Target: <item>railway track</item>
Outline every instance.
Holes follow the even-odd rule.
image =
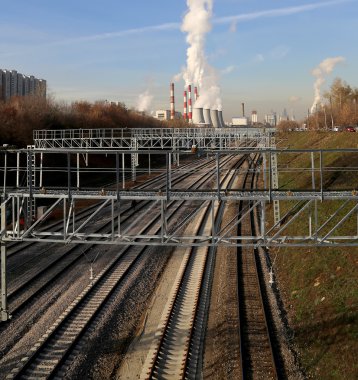
[[[81,259],[83,255],[87,254],[91,250],[92,246],[91,245],[84,248],[76,246],[70,247],[60,247],[59,250],[61,251],[60,255],[56,255],[55,260],[51,261],[39,270],[37,269],[35,275],[27,274],[24,281],[21,276],[17,282],[10,284],[8,298],[12,314],[16,314],[24,303],[23,296],[24,293],[28,293],[29,288],[33,287],[37,283],[36,291],[33,291],[30,298],[34,298],[43,288],[48,282],[56,280],[60,275],[64,273],[73,265]],[[130,206],[124,208],[121,213],[125,216],[122,217],[122,223],[129,222],[134,215],[139,213],[147,207],[148,202],[142,200],[136,207],[135,212]],[[96,233],[107,232],[110,225],[110,221],[100,227],[95,229]],[[47,251],[55,249],[57,245],[51,244],[48,247],[35,254],[40,255],[46,255]],[[173,178],[173,183],[180,183],[183,179],[184,175],[182,174],[177,178]],[[31,260],[31,253],[27,251],[30,247],[26,246],[26,255],[30,257],[28,260]],[[205,176],[198,182],[198,186],[205,181],[206,177]],[[21,260],[21,266],[26,265],[26,261]],[[198,168],[205,167],[208,163],[204,163]],[[141,188],[145,188],[150,185],[146,184]],[[44,277],[48,277],[48,281],[44,281]],[[19,271],[19,266],[17,266],[15,270]],[[163,181],[163,177],[159,180]],[[155,182],[159,182],[158,178]],[[105,213],[106,209],[102,211]],[[151,181],[151,186],[153,182]]]
[[[240,352],[241,374],[242,379],[275,379],[282,378],[279,366],[278,350],[274,349],[272,331],[270,324],[270,312],[266,304],[263,292],[263,287],[256,249],[249,247],[238,247],[238,257],[237,261],[238,265],[238,289],[239,311],[240,341]],[[242,234],[255,232],[254,213],[252,212],[245,221],[238,226]],[[253,173],[245,179],[245,186],[250,185],[252,189],[255,179]],[[248,204],[251,206],[249,202],[241,201],[239,206],[241,210]]]
[[[93,298],[97,300],[102,299],[102,303],[97,304],[97,309],[94,309],[95,301],[84,301],[85,295],[86,294],[82,294],[76,298],[74,302],[70,306],[66,309],[68,316],[64,314],[57,320],[58,326],[52,326],[44,335],[34,346],[30,351],[28,356],[24,356],[21,362],[22,368],[15,367],[13,371],[8,378],[14,378],[18,378],[22,376],[25,372],[22,371],[30,371],[32,367],[36,372],[40,367],[43,368],[40,362],[45,362],[40,358],[44,358],[46,356],[49,349],[48,347],[53,347],[54,342],[48,346],[46,342],[51,336],[51,340],[56,334],[60,337],[63,335],[62,330],[63,326],[68,325],[69,321],[81,321],[76,324],[73,331],[72,328],[66,329],[73,338],[71,345],[75,344],[77,339],[81,336],[82,332],[98,312],[106,298],[111,292],[107,286],[103,286],[104,292],[106,292],[107,296],[104,295],[105,293],[94,295]],[[95,290],[91,290],[95,288],[95,285],[90,285],[92,286],[87,287],[83,292],[90,294],[95,294]],[[57,366],[63,359],[58,360],[49,358],[49,361],[57,365],[51,369],[57,368]],[[87,312],[82,312],[82,305],[88,302],[88,307]],[[76,309],[79,316],[79,320],[73,317],[73,309]],[[67,353],[70,349],[70,347],[64,351],[63,349],[62,351],[64,359]],[[96,278],[95,284],[103,283],[101,279]],[[122,278],[119,273],[116,273],[115,277]],[[112,282],[110,280],[106,281],[102,280],[106,283],[110,284]],[[39,352],[41,347],[47,347],[47,348],[43,348],[42,353]],[[122,259],[122,253],[116,260]],[[34,374],[37,379],[40,374]],[[102,270],[101,275],[106,276]],[[111,286],[113,288],[119,284]],[[133,249],[127,249],[133,252]],[[111,264],[115,265],[115,261]],[[122,277],[126,274],[122,273]],[[42,375],[41,376],[45,376],[41,371]],[[81,314],[83,314],[83,320]],[[76,330],[78,334],[74,332]],[[180,204],[176,206],[180,206]]]
[[[196,379],[198,375],[198,365],[202,351],[202,346],[206,307],[209,297],[209,289],[213,264],[214,248],[197,247],[185,250],[184,258],[179,269],[175,283],[171,290],[153,341],[142,370],[140,379]],[[225,206],[223,202],[214,211],[213,216],[210,206],[198,216],[200,221],[194,229],[194,235],[199,232],[210,236],[213,226],[213,222],[217,226],[220,222]],[[236,171],[227,174],[220,182],[223,187],[230,188],[236,176]],[[244,157],[237,164],[237,168],[245,161]]]
[[[8,244],[8,259],[20,252],[23,252],[25,248],[28,249],[36,245],[36,242],[16,242]],[[141,185],[134,186],[133,189],[144,189],[157,183],[159,184],[158,191],[162,185],[165,178],[165,174],[161,174],[157,176],[146,181]],[[87,207],[81,211],[76,213],[76,221],[77,223],[85,219],[98,207],[98,203]],[[51,229],[55,227],[54,232],[59,231],[63,228],[63,220],[54,222],[50,225]],[[180,166],[180,172],[184,170],[190,169],[192,163],[190,162]],[[181,179],[185,178],[185,174],[176,174],[177,178],[175,178],[173,183],[177,182]],[[115,185],[115,183],[110,183],[103,187],[109,189]],[[208,163],[203,162],[199,167],[204,167]]]

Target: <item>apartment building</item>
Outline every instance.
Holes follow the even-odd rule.
[[[42,97],[46,97],[47,84],[45,79],[39,79],[32,75],[28,76],[17,72],[17,70],[12,70],[0,69],[0,100],[7,101],[12,97],[34,95]]]

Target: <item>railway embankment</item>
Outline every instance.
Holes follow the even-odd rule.
[[[355,354],[358,350],[358,247],[334,247],[310,248],[288,248],[272,249],[270,254],[274,267],[277,283],[287,314],[287,319],[292,330],[291,341],[298,355],[301,366],[307,377],[317,379],[358,379],[358,365]],[[301,132],[292,132],[280,135],[277,140],[279,148],[305,149],[358,148],[358,133],[340,132],[335,133]],[[358,172],[345,172],[342,168],[351,165],[352,156],[330,154],[325,157],[324,167],[341,168],[325,174],[324,182],[342,187],[352,184],[352,176],[356,177],[355,183],[358,187]],[[310,167],[309,156],[295,155],[289,164],[296,167]],[[346,233],[356,237],[357,222],[345,224]],[[333,210],[328,203],[320,212],[319,218],[329,217]],[[297,176],[294,183],[290,183],[290,188],[304,186],[305,176]],[[296,225],[304,231],[307,227],[307,221],[303,220]],[[279,186],[285,186],[285,173],[279,179]],[[358,163],[358,155],[354,160]]]

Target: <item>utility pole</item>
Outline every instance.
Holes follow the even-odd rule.
[[[328,130],[327,120],[326,109],[325,105],[322,105],[323,110],[324,114],[325,126],[325,130]]]
[[[308,109],[307,114],[307,128],[309,131],[309,121],[310,113],[310,109]]]
[[[334,127],[333,112],[332,102],[332,98],[330,95],[329,100],[330,100],[331,116],[331,120],[332,130]]]
[[[354,110],[355,108],[354,115],[354,122],[357,123],[357,99],[355,98],[353,99],[354,103]]]

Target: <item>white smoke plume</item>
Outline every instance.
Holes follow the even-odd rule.
[[[311,108],[311,113],[315,112],[317,107],[321,100],[321,87],[325,82],[325,76],[333,71],[334,68],[337,64],[345,61],[345,57],[339,56],[337,57],[327,58],[320,63],[317,67],[312,70],[312,75],[316,77],[316,80],[314,84],[314,100],[313,104]]]
[[[182,76],[187,86],[191,84],[198,87],[199,93],[199,98],[194,106],[198,107],[221,109],[221,101],[220,88],[218,84],[218,74],[215,69],[208,64],[205,52],[205,41],[207,33],[211,31],[211,20],[213,13],[213,0],[187,0],[188,10],[184,17],[181,27],[181,31],[187,33],[186,41],[188,42],[186,67],[182,71]]]
[[[139,112],[148,112],[150,109],[153,99],[153,95],[150,94],[149,90],[146,90],[146,91],[142,93],[138,96],[136,108]]]
[[[221,91],[219,84],[218,86],[219,78],[217,71],[212,66],[207,65],[205,75],[203,76],[203,80],[202,84],[199,88],[199,97],[194,106],[200,108],[215,109],[222,110]]]

